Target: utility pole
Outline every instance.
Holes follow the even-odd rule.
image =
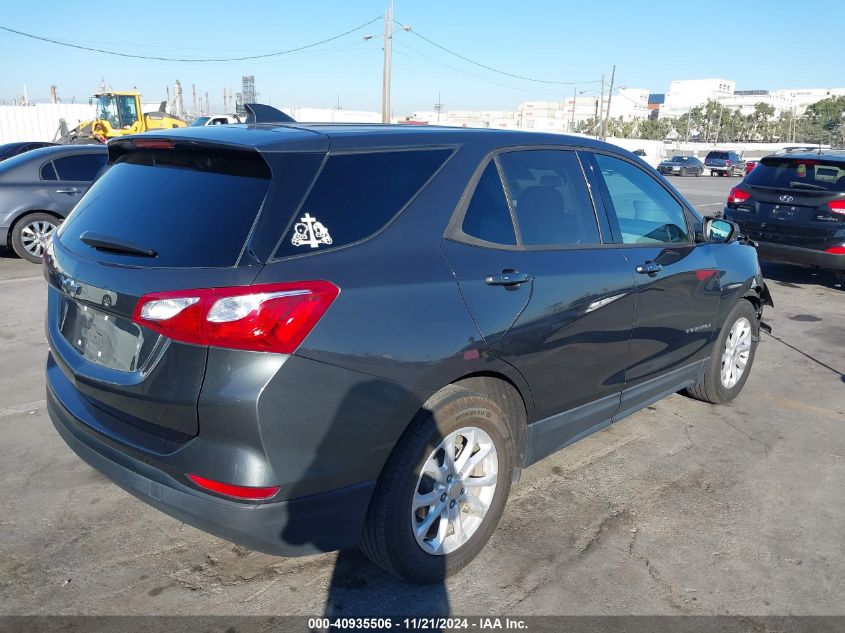
[[[719,117],[718,117],[716,133],[714,142],[714,146],[718,144],[718,141],[720,132],[721,120],[722,116],[723,108],[722,104],[720,103]]]
[[[686,136],[684,141],[688,143],[689,139],[690,129],[691,107],[689,111],[688,109],[687,123]]]
[[[575,109],[577,97],[577,85],[573,89],[573,98],[572,107],[570,132],[575,132]]]
[[[194,117],[198,116],[197,106],[196,93],[196,88],[195,84],[192,84],[192,112]]]
[[[437,113],[437,122],[439,125],[441,112],[443,109],[443,105],[441,101],[441,94],[438,90],[438,96],[437,101],[434,105],[434,109]]]
[[[603,128],[603,133],[602,140],[606,140],[608,126],[610,115],[610,110],[613,90],[615,77],[615,65],[614,63],[612,70],[610,85],[608,93],[608,98],[607,111],[605,117],[605,122]]]
[[[393,0],[385,13],[384,42],[383,83],[382,108],[382,123],[389,124],[391,117],[390,99],[391,95],[391,75],[392,53],[392,40],[393,4]]]
[[[604,73],[601,79],[601,90],[599,103],[598,116],[598,131],[597,138],[603,138],[604,134],[603,112],[604,106]]]
[[[599,100],[597,97],[595,103],[594,120],[598,122],[599,114]],[[593,129],[597,132],[597,127]],[[596,132],[596,138],[598,138],[598,134]]]

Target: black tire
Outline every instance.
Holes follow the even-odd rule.
[[[432,397],[399,440],[381,474],[366,519],[360,547],[366,556],[385,570],[408,581],[418,583],[432,583],[441,581],[470,563],[484,546],[495,529],[504,508],[517,466],[514,461],[517,452],[514,438],[521,437],[510,425],[515,422],[507,420],[499,406],[491,400],[474,392],[453,385],[445,388]],[[453,552],[443,555],[428,554],[417,542],[412,529],[411,506],[423,466],[443,439],[454,431],[467,426],[483,429],[493,441],[498,456],[498,477],[492,499],[480,524],[466,542]]]
[[[32,213],[22,216],[15,224],[12,230],[11,239],[12,248],[19,257],[33,263],[40,264],[43,258],[32,253],[25,247],[23,232],[27,227],[33,223],[48,223],[54,227],[53,231],[61,224],[61,220],[50,214],[49,213]]]
[[[759,319],[753,305],[747,299],[740,299],[728,315],[720,333],[712,348],[711,353],[699,382],[685,390],[686,394],[693,398],[714,404],[725,404],[737,397],[742,390],[751,372],[759,339]],[[726,387],[721,378],[722,358],[728,338],[734,325],[742,318],[749,320],[750,326],[750,346],[749,355],[743,373],[735,384],[731,387]]]

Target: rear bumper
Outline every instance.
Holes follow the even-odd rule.
[[[841,271],[845,270],[845,255],[837,255],[820,250],[784,245],[767,242],[759,242],[757,248],[759,258],[763,260],[783,263],[807,267],[817,267],[825,269]]]
[[[231,501],[204,493],[188,486],[167,473],[116,448],[101,438],[63,406],[48,383],[46,396],[48,412],[55,427],[64,440],[79,457],[129,492],[154,507],[190,525],[255,550],[275,555],[298,556],[330,551],[355,545],[359,540],[365,515],[375,482],[366,482],[323,493],[276,502],[257,504]]]

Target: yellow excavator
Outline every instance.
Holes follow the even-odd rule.
[[[166,102],[162,102],[158,112],[141,113],[141,96],[139,92],[129,91],[125,92],[105,92],[95,94],[90,101],[96,108],[96,119],[84,122],[69,130],[66,123],[62,118],[55,139],[64,144],[106,143],[111,138],[154,130],[187,127],[186,122],[165,112]]]

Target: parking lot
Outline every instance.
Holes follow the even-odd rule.
[[[843,546],[845,463],[845,358],[845,289],[821,282],[813,272],[782,266],[763,266],[776,306],[765,313],[774,333],[763,337],[750,380],[741,396],[728,407],[715,407],[676,394],[556,454],[527,470],[511,497],[497,532],[475,562],[441,586],[404,586],[353,551],[287,560],[245,550],[178,522],[130,496],[78,459],[55,432],[45,412],[43,366],[46,352],[43,329],[45,290],[39,268],[3,253],[0,257],[0,492],[0,611],[4,614],[458,614],[842,614],[845,601],[845,550]],[[718,210],[736,179],[703,177],[672,180],[705,215]]]

